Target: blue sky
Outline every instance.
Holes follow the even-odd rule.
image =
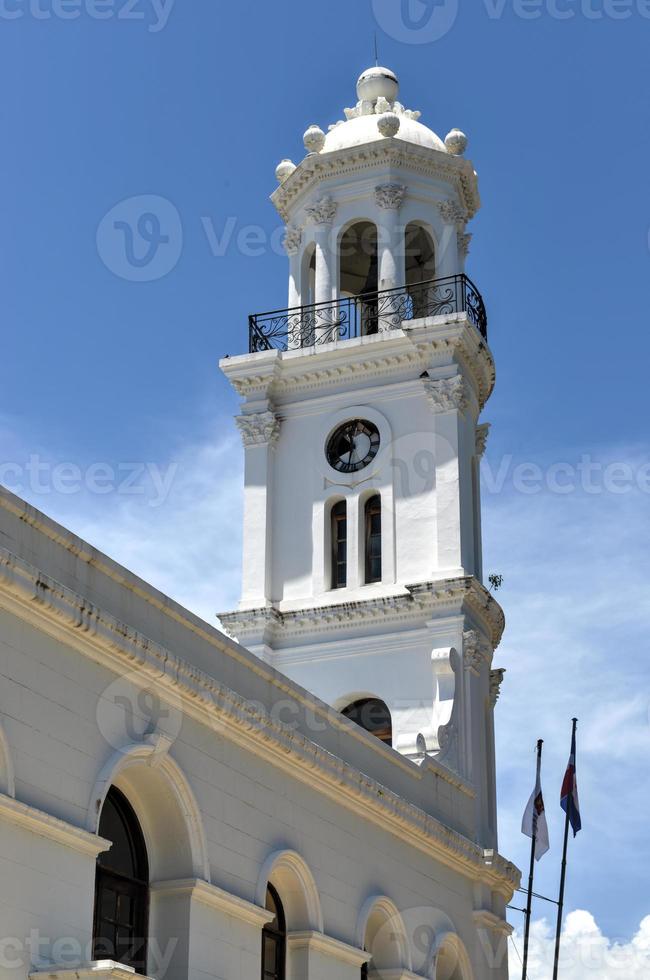
[[[314,121],[326,128],[354,101],[356,76],[372,62],[373,34],[377,30],[381,61],[400,74],[402,99],[442,136],[455,125],[467,132],[485,207],[469,228],[475,234],[468,268],[487,301],[499,385],[483,417],[492,424],[485,498],[486,562],[506,578],[500,597],[510,624],[497,661],[509,670],[498,709],[502,850],[524,867],[527,847],[516,826],[531,788],[535,739],[546,737],[545,787],[555,849],[541,864],[539,888],[556,891],[561,825],[556,799],[566,760],[570,717],[581,716],[580,770],[585,829],[573,848],[567,908],[591,913],[607,940],[629,942],[650,910],[644,871],[649,866],[647,762],[650,740],[647,657],[648,592],[647,367],[650,350],[646,303],[650,228],[647,58],[650,4],[637,0],[334,0],[320,3],[170,0],[0,0],[0,76],[3,88],[0,217],[3,353],[0,365],[0,463],[5,483],[205,616],[236,602],[239,574],[240,448],[232,426],[236,402],[216,367],[220,355],[245,351],[248,313],[285,304],[286,260],[271,243],[280,223],[268,199],[280,158],[301,158],[303,130]],[[128,221],[132,197],[164,197],[172,219],[169,274],[147,282],[124,278],[101,221],[114,208]],[[103,463],[107,493],[71,492],[75,471],[53,481],[51,468],[64,462],[86,474],[90,465]],[[133,465],[151,464],[133,477],[137,493],[113,492]],[[516,468],[528,462],[540,466],[537,482]],[[159,492],[151,474],[170,478],[171,492]]]

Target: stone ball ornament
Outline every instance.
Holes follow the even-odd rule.
[[[379,116],[377,120],[377,126],[381,135],[384,137],[395,137],[400,130],[401,122],[399,117],[395,113],[389,112]]]
[[[283,159],[278,165],[275,172],[277,180],[281,183],[287,180],[296,169],[296,165],[289,159]]]
[[[384,98],[391,104],[395,102],[399,93],[399,83],[395,74],[389,69],[382,67],[374,67],[363,72],[357,83],[357,92],[359,99],[365,102],[375,102],[380,98]]]
[[[325,134],[319,126],[312,124],[305,133],[303,138],[305,147],[309,153],[320,153],[324,147],[326,138]]]
[[[458,129],[454,128],[447,135],[445,139],[445,144],[449,152],[454,155],[463,155],[467,148],[468,144],[468,138],[463,132]]]

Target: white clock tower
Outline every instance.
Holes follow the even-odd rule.
[[[288,308],[250,318],[250,353],[224,360],[220,366],[244,402],[238,421],[246,453],[243,582],[239,611],[220,616],[224,627],[252,651],[416,762],[432,757],[452,771],[476,802],[476,837],[486,849],[497,846],[493,715],[503,671],[492,670],[492,658],[504,626],[503,613],[482,582],[479,466],[489,429],[478,420],[495,382],[494,362],[487,343],[487,318],[481,295],[464,272],[470,237],[465,228],[480,206],[476,172],[464,155],[467,138],[455,129],[443,141],[398,101],[398,79],[386,68],[371,68],[358,79],[358,103],[326,133],[312,125],[303,137],[308,154],[297,166],[285,159],[276,169],[279,186],[271,198],[287,226],[285,244],[290,266]]]

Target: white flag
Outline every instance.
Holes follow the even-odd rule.
[[[538,862],[547,852],[550,848],[548,829],[541,785],[541,759],[538,755],[536,785],[525,811],[522,823],[522,833],[530,838],[536,837],[535,858]]]

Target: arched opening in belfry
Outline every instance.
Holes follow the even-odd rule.
[[[314,243],[306,248],[302,261],[301,284],[301,306],[312,306],[315,302],[315,283],[316,261],[316,248]]]
[[[376,224],[366,220],[360,220],[350,225],[341,236],[339,244],[339,292],[341,300],[353,300],[349,304],[351,335],[365,335],[377,333],[378,328],[376,295],[378,290],[378,238]]]
[[[390,710],[384,701],[376,698],[364,698],[355,701],[342,709],[341,713],[346,717],[386,744],[392,746],[393,733],[392,728],[392,719]]]
[[[413,222],[406,226],[405,237],[406,283],[407,287],[414,286],[435,279],[435,247],[433,239],[425,227],[418,223]]]
[[[425,227],[418,223],[413,222],[406,226],[405,237],[406,288],[411,300],[413,308],[413,319],[427,315],[427,301],[431,294],[430,287],[424,285],[435,279],[436,269],[435,245],[432,237]]]

